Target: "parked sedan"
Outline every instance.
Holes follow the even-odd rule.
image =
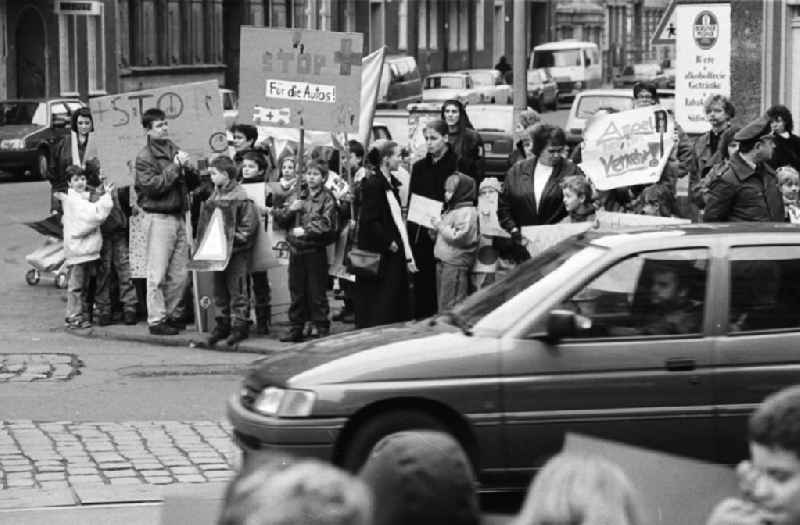
[[[474,70],[465,70],[460,72],[469,75],[472,80],[474,90],[478,92],[479,96],[478,103],[488,103],[509,104],[513,103],[513,94],[512,87],[508,85],[499,71],[494,69],[476,69]]]
[[[472,78],[466,73],[449,72],[447,73],[439,73],[431,75],[425,78],[423,85],[422,102],[442,102],[449,99],[456,99],[466,103],[478,103],[480,99],[480,93],[474,89],[474,83]]]
[[[800,229],[794,225],[739,223],[588,233],[567,240],[525,262],[502,280],[472,295],[450,312],[430,320],[379,327],[341,334],[290,349],[254,362],[240,390],[229,399],[228,412],[238,444],[246,451],[267,449],[323,458],[354,470],[362,464],[379,438],[406,429],[433,428],[453,434],[472,460],[484,486],[524,486],[536,469],[561,448],[565,432],[577,432],[671,453],[732,465],[746,456],[746,417],[771,392],[800,382],[800,280]]]
[[[68,129],[72,113],[85,104],[78,99],[60,98],[56,99],[25,99],[0,101],[0,170],[17,170],[28,173],[33,177],[41,178],[47,174],[52,147],[64,136]]]
[[[548,72],[546,68],[527,69],[527,104],[540,112],[547,108],[553,110],[557,110],[558,98],[558,87],[556,82]]]
[[[668,79],[659,64],[651,63],[644,63],[642,64],[635,64],[627,66],[623,69],[622,74],[617,76],[614,81],[614,88],[627,88],[631,87],[638,82],[648,82],[652,83],[658,88],[663,87],[667,87]]]
[[[481,136],[484,145],[485,175],[503,179],[508,169],[508,158],[514,147],[514,132],[515,126],[514,122],[513,105],[476,104],[466,106],[466,112],[475,129]]]

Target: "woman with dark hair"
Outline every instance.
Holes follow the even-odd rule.
[[[518,244],[522,244],[522,226],[556,224],[567,216],[563,201],[561,184],[566,177],[578,174],[579,170],[566,156],[567,150],[566,137],[562,128],[547,124],[543,124],[535,128],[531,138],[533,157],[516,163],[508,172],[505,178],[498,206],[498,216],[501,226],[511,234],[512,241]]]
[[[50,165],[47,176],[51,184],[51,195],[57,192],[66,193],[67,187],[66,168],[71,165],[80,166],[85,172],[88,186],[93,188],[100,185],[100,166],[95,145],[91,139],[91,135],[94,130],[93,125],[93,119],[89,108],[83,107],[75,111],[71,117],[70,132],[53,148]],[[51,197],[51,211],[60,213],[61,203],[57,199]]]
[[[448,143],[448,126],[443,120],[435,119],[427,123],[423,132],[428,154],[413,165],[410,180],[410,193],[444,202],[444,187],[446,179],[457,170],[457,160]],[[431,229],[412,223],[407,223],[409,239],[418,271],[414,276],[414,318],[419,319],[429,317],[437,312],[436,280],[436,262],[434,256],[434,243]]]
[[[451,99],[444,102],[441,111],[441,117],[448,126],[448,140],[451,148],[458,160],[458,170],[472,177],[478,186],[484,176],[483,142],[480,136],[475,130],[467,115],[463,104],[459,100]]]
[[[800,171],[800,137],[792,133],[793,129],[793,120],[791,112],[786,106],[780,105],[776,105],[771,107],[767,110],[766,115],[769,120],[774,140],[774,152],[770,162],[771,166],[776,169],[780,167],[788,165]]]
[[[400,207],[399,182],[391,173],[401,164],[399,146],[391,140],[380,139],[373,144],[366,159],[370,174],[363,179],[361,186],[361,202],[357,224],[357,245],[360,249],[381,254],[380,275],[373,279],[358,277],[355,284],[356,327],[361,328],[409,320],[409,273],[414,273],[416,269]]]

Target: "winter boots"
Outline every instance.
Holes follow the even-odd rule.
[[[230,334],[225,341],[227,346],[233,347],[240,342],[248,338],[249,334],[249,325],[234,325],[231,330]]]
[[[207,345],[210,349],[215,346],[217,342],[228,337],[231,333],[230,319],[226,318],[216,318],[216,323],[207,340]]]

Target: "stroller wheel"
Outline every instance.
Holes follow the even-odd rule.
[[[54,283],[57,288],[64,289],[67,287],[67,275],[62,273],[58,273],[54,279]]]
[[[32,286],[38,284],[40,277],[40,272],[36,269],[31,269],[26,272],[25,277],[27,284]]]

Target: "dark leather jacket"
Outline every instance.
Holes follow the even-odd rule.
[[[774,175],[765,165],[759,164],[754,171],[742,158],[738,153],[731,157],[718,176],[709,183],[709,192],[703,222],[732,222],[745,221],[784,222],[784,208],[781,194]]]
[[[307,253],[322,249],[335,240],[338,229],[338,209],[336,200],[330,191],[323,187],[314,195],[309,194],[303,199],[304,205],[300,211],[290,211],[289,206],[300,197],[297,193],[293,193],[282,206],[273,208],[272,213],[277,224],[288,231],[287,240],[293,253]],[[292,233],[292,229],[297,226],[304,228],[305,232],[303,236],[297,237]],[[303,193],[308,190],[302,188]]]
[[[188,209],[188,192],[199,185],[199,179],[197,171],[191,168],[174,164],[173,160],[179,149],[174,143],[168,140],[161,141],[150,141],[137,155],[135,163],[135,188],[137,193],[138,205],[145,211],[150,213],[173,214],[178,214]]]

